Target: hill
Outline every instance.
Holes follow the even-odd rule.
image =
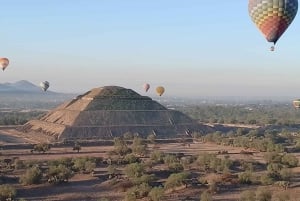
[[[13,83],[0,83],[0,112],[2,108],[9,108],[14,110],[23,109],[52,109],[63,102],[67,100],[76,96],[75,94],[60,93],[49,90],[45,92],[38,86],[35,85],[30,82],[25,80],[23,80]]]

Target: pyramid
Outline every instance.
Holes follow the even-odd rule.
[[[142,96],[132,90],[117,86],[106,86],[93,89],[71,100],[66,102],[49,112],[39,119],[30,121],[21,127],[21,131],[32,134],[45,135],[56,141],[84,139],[113,139],[114,137],[121,136],[126,132],[137,133],[144,138],[153,132],[158,138],[167,138],[174,137],[179,134],[186,134],[194,132],[205,132],[208,128],[198,124],[188,116],[176,110],[170,110],[157,102],[146,96]]]

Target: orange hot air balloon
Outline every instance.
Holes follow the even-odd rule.
[[[143,87],[146,93],[150,88],[150,84],[146,83],[143,85]]]
[[[298,0],[249,0],[248,7],[248,11],[251,18],[258,28],[263,34],[268,42],[272,42],[275,45],[278,40],[286,30],[292,22],[297,14],[298,6]],[[274,51],[274,48],[271,48],[271,51]]]
[[[160,96],[165,92],[165,91],[164,87],[160,86],[159,85],[156,89],[157,94]]]
[[[7,67],[9,64],[9,60],[6,58],[0,58],[0,68],[4,71]]]
[[[297,99],[293,101],[293,106],[298,109],[300,108],[300,99]]]

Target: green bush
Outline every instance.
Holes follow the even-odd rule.
[[[0,185],[0,201],[3,201],[14,200],[15,197],[17,192],[15,188],[9,185],[5,185],[7,184],[4,185]]]

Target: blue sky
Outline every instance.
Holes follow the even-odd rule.
[[[0,40],[0,57],[8,57],[11,62],[9,68],[0,73],[0,83],[27,80],[37,84],[41,81],[48,80],[53,91],[82,93],[95,87],[110,85],[117,85],[132,89],[143,95],[142,85],[146,82],[151,84],[148,96],[154,95],[154,88],[159,85],[165,86],[166,91],[165,95],[178,97],[183,96],[292,96],[296,97],[300,96],[300,78],[299,36],[300,30],[300,16],[296,17],[292,24],[278,42],[274,52],[268,51],[271,44],[267,42],[248,16],[247,0],[212,1],[208,0],[153,0],[149,1],[133,0],[8,0],[1,3],[1,11],[0,16],[2,28]]]

